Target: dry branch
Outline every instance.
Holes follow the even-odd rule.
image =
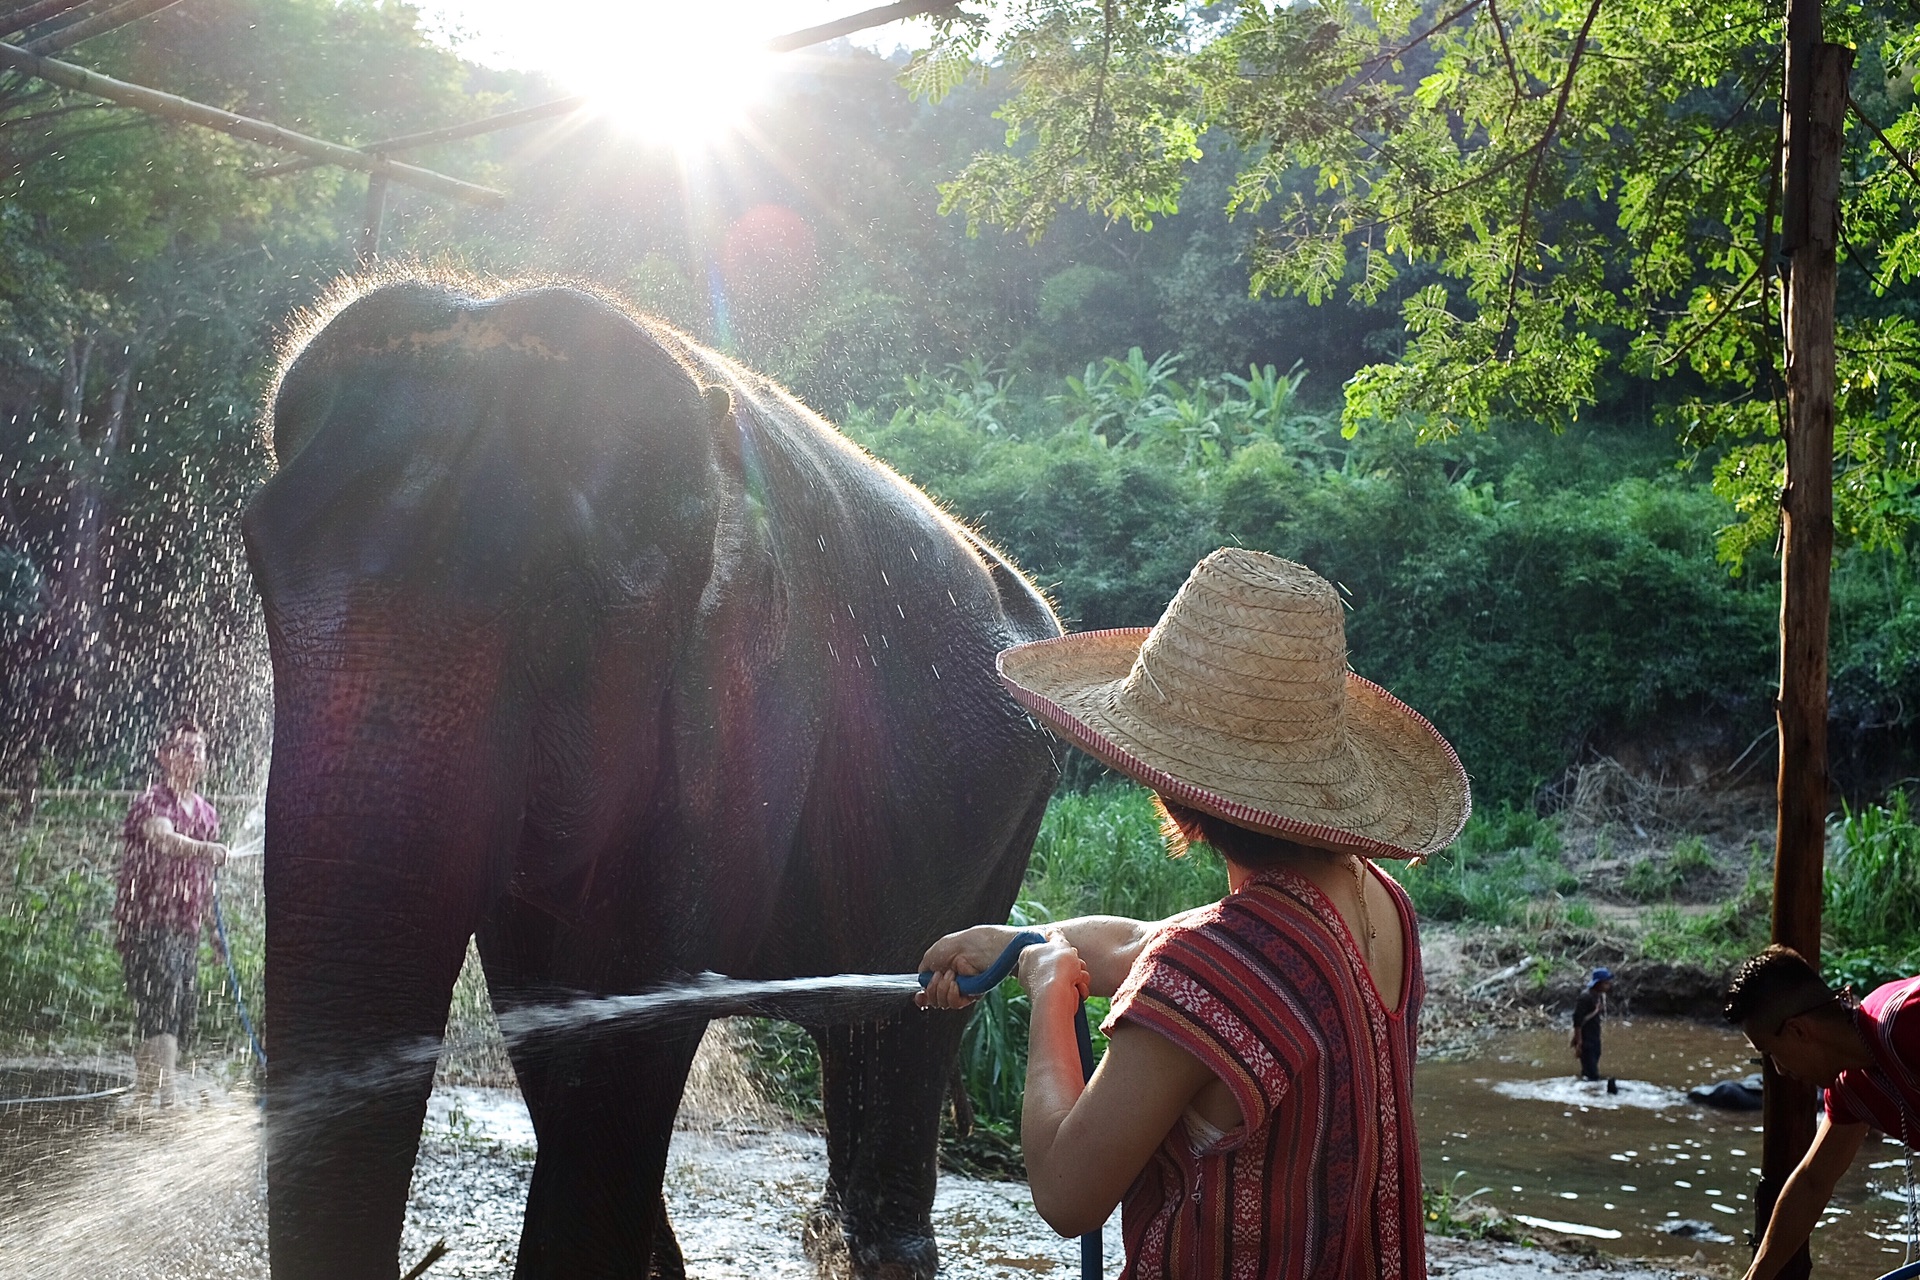
[[[504,193],[428,170],[388,160],[190,100],[95,73],[75,65],[41,57],[15,45],[0,43],[0,64],[64,87],[162,117],[207,128],[260,144],[294,152],[346,167],[376,174],[429,191],[477,204],[496,205],[505,201]]]
[[[1868,117],[1856,100],[1849,95],[1848,104],[1854,115],[1864,123],[1888,154],[1902,169],[1916,185],[1920,188],[1920,175],[1908,159],[1900,153],[1874,121]]]
[[[1516,235],[1513,262],[1502,325],[1501,344],[1506,345],[1515,317],[1515,309],[1533,200],[1546,155],[1563,120],[1580,63],[1592,29],[1604,0],[1593,0],[1573,47],[1552,115],[1545,131],[1533,149],[1533,162],[1524,191]]]

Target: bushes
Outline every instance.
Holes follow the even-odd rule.
[[[37,865],[38,841],[23,841],[4,900],[0,900],[0,1022],[8,1032],[60,1037],[104,1027],[128,1013],[110,919],[114,890],[112,881],[76,867],[45,875]]]
[[[1556,825],[1512,804],[1503,804],[1489,812],[1475,814],[1452,847],[1424,865],[1395,868],[1395,873],[1423,919],[1450,922],[1469,921],[1501,925],[1521,922],[1537,904],[1555,903],[1578,887],[1577,879],[1560,862],[1561,845]]]
[[[1880,983],[1920,971],[1920,824],[1915,823],[1905,791],[1895,790],[1885,805],[1843,810],[1842,819],[1830,837],[1824,880],[1823,928],[1830,979],[1853,983],[1861,995]]]
[[[1622,883],[1622,889],[1628,897],[1640,902],[1668,901],[1690,887],[1713,875],[1715,863],[1702,838],[1691,836],[1679,840],[1665,858],[1641,857],[1633,863]]]
[[[1457,747],[1483,801],[1525,802],[1594,735],[1624,733],[1677,713],[1711,715],[1737,732],[1763,723],[1776,663],[1776,586],[1767,572],[1730,577],[1715,559],[1714,532],[1731,514],[1707,486],[1670,470],[1641,435],[1620,431],[1418,447],[1388,426],[1346,440],[1331,420],[1303,411],[1293,398],[1298,376],[1261,367],[1245,378],[1181,380],[1175,358],[1148,362],[1137,350],[1048,391],[973,365],[909,382],[879,411],[849,410],[847,432],[914,478],[1009,551],[1052,595],[1075,628],[1150,625],[1199,557],[1225,543],[1255,547],[1307,563],[1338,584],[1351,602],[1347,638],[1354,667],[1428,714]],[[1904,647],[1863,623],[1857,630],[1893,655],[1876,660],[1873,695],[1905,675]]]

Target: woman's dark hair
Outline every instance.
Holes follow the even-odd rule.
[[[1155,792],[1155,802],[1162,816],[1161,830],[1171,856],[1182,857],[1196,844],[1204,844],[1240,866],[1257,871],[1300,855],[1311,847],[1284,838],[1255,831],[1173,801]]]
[[[189,715],[180,715],[173,720],[160,740],[164,743],[170,742],[182,734],[189,733],[204,736],[204,731],[196,719]]]

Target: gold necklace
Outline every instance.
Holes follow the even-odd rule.
[[[1361,855],[1349,854],[1349,866],[1355,885],[1359,915],[1364,935],[1364,950],[1367,966],[1371,971],[1375,966],[1375,946],[1377,935],[1367,903],[1365,876]]]

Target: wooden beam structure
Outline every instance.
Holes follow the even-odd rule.
[[[398,182],[472,203],[496,205],[506,200],[501,192],[390,159],[392,153],[480,135],[585,109],[590,101],[582,96],[567,97],[464,123],[348,147],[111,77],[45,56],[177,4],[178,0],[36,0],[0,14],[0,35],[19,32],[64,16],[73,20],[22,45],[0,43],[0,64],[59,86],[168,119],[188,123],[298,154],[302,159],[256,168],[248,176],[260,178],[284,175],[331,164],[369,173],[367,211],[357,249],[364,262],[377,257],[389,184]],[[787,52],[902,19],[957,10],[960,0],[903,0],[773,38],[765,47],[775,52]]]
[[[310,136],[173,95],[95,73],[77,65],[39,56],[20,46],[0,42],[0,64],[66,88],[159,116],[372,174],[469,203],[498,206],[506,199],[499,191]]]

